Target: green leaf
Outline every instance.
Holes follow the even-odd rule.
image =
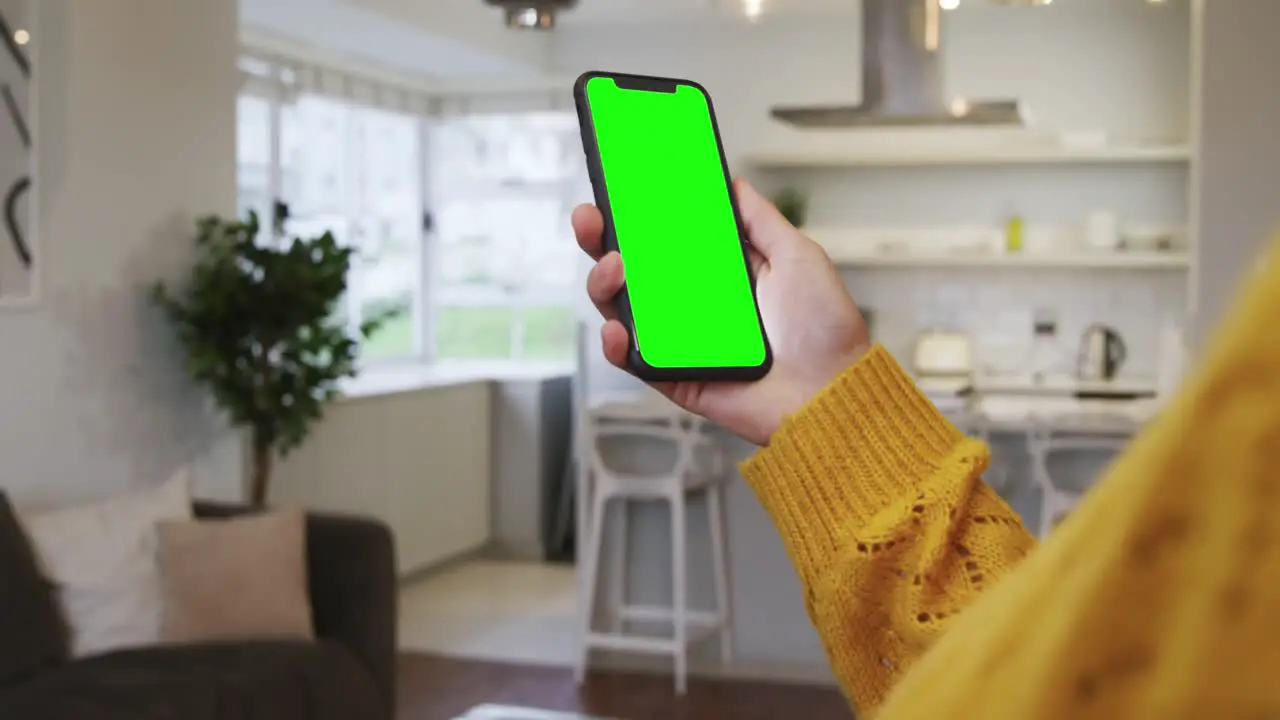
[[[186,357],[186,372],[206,388],[235,424],[251,427],[255,435],[282,454],[300,445],[323,414],[323,405],[337,395],[337,381],[356,374],[359,340],[399,312],[376,314],[363,323],[357,337],[349,333],[338,313],[345,291],[354,251],[339,245],[330,231],[314,238],[294,238],[286,243],[259,243],[259,217],[251,211],[243,222],[210,216],[196,220],[197,258],[180,289],[157,282],[150,289],[150,299],[163,310]]]

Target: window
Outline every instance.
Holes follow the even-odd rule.
[[[237,158],[238,213],[242,217],[252,210],[257,212],[261,222],[270,222],[273,192],[271,186],[271,105],[266,99],[250,95],[243,95],[238,99],[237,114],[238,131]]]
[[[364,342],[362,358],[369,361],[422,356],[421,309],[423,230],[421,151],[422,121],[415,116],[361,106],[318,95],[304,94],[281,112],[282,197],[291,210],[286,232],[291,235],[317,234],[329,229],[338,240],[357,250],[348,284],[346,316],[354,331],[364,320],[391,311],[398,313]]]
[[[354,330],[363,320],[392,309],[399,313],[362,345],[364,363],[492,360],[559,361],[573,358],[575,321],[572,300],[579,270],[569,222],[570,209],[584,196],[585,174],[574,115],[563,112],[533,112],[438,119],[407,110],[409,91],[383,88],[320,70],[241,65],[254,79],[238,102],[238,180],[240,213],[255,210],[268,228],[277,198],[289,207],[286,235],[313,236],[327,231],[356,250],[342,311]],[[398,106],[375,101],[398,97]]]
[[[568,215],[580,197],[580,179],[584,172],[576,120],[569,112],[536,112],[528,113],[463,117],[434,124],[429,152],[431,201],[437,221],[434,281],[435,356],[440,359],[498,358],[524,360],[569,360],[573,354],[574,311],[571,305],[577,272],[576,251]]]

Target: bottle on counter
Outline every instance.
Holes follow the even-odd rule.
[[[1032,338],[1023,371],[1036,383],[1041,383],[1053,376],[1063,373],[1066,368],[1066,361],[1069,354],[1058,338],[1058,312],[1052,308],[1043,307],[1034,309],[1032,325]]]

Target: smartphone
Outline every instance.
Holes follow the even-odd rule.
[[[604,216],[604,248],[621,253],[626,283],[617,300],[618,314],[631,335],[627,369],[645,381],[747,381],[763,378],[772,364],[772,355],[758,307],[747,241],[710,98],[703,86],[687,80],[588,71],[575,81],[574,96],[595,202]]]

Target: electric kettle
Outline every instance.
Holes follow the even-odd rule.
[[[1095,381],[1107,381],[1115,378],[1127,356],[1126,346],[1118,332],[1108,326],[1099,324],[1090,327],[1083,333],[1078,361],[1078,376],[1080,380]]]

